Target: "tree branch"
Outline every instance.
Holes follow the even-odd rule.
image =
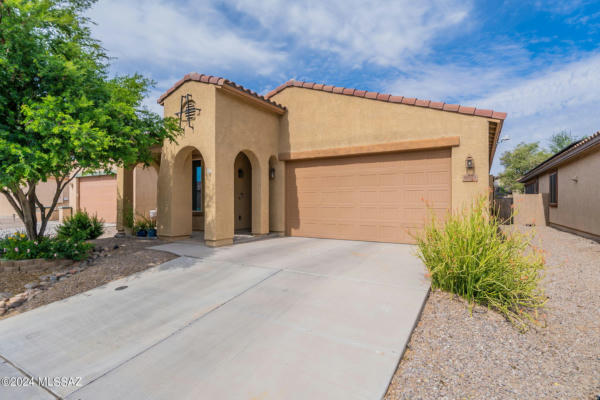
[[[0,192],[4,194],[8,201],[17,213],[17,214],[22,221],[23,219],[23,211],[21,207],[19,206],[18,202],[9,191],[4,189],[0,189]]]

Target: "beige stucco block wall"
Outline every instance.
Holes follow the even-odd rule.
[[[556,207],[549,207],[549,222],[595,235],[600,235],[600,180],[599,176],[600,170],[600,149],[589,153],[573,161],[558,167],[558,203]],[[547,174],[543,180],[548,181]]]
[[[497,121],[486,118],[436,110],[414,106],[391,103],[301,88],[292,87],[282,90],[271,99],[288,107],[288,112],[283,116],[280,143],[280,152],[289,153],[305,151],[391,143],[445,137],[460,137],[460,145],[452,148],[452,207],[455,209],[471,202],[476,196],[488,194],[489,152],[489,121]],[[477,182],[463,182],[463,177],[466,173],[465,162],[467,156],[473,157],[475,164],[475,173],[479,178]]]
[[[240,152],[244,152],[250,161],[252,170],[252,192],[251,196],[252,210],[252,234],[265,234],[269,232],[269,159],[273,156],[277,156],[279,145],[280,116],[271,111],[232,93],[216,89],[216,163],[217,183],[215,196],[218,203],[216,235],[217,240],[232,238],[234,229],[234,164],[236,157]],[[283,208],[283,197],[274,206]],[[278,180],[283,185],[283,173]]]
[[[547,211],[547,194],[523,194],[513,193],[513,200],[514,212],[513,223],[516,225],[526,225],[545,226],[547,222],[546,209]]]

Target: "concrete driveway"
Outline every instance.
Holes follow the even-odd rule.
[[[0,377],[13,377],[9,385],[28,377],[46,379],[44,386],[13,387],[0,384],[0,398],[21,399],[271,399],[378,399],[383,396],[411,333],[429,289],[423,264],[413,255],[414,247],[408,245],[286,237],[211,249],[192,242],[181,242],[156,247],[183,256],[160,266],[67,299],[0,321]]]

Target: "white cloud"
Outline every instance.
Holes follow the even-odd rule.
[[[600,130],[600,113],[598,113],[598,104],[600,100],[600,54],[594,54],[584,58],[540,71],[527,78],[514,78],[505,82],[489,95],[475,98],[466,102],[480,106],[508,112],[508,118],[503,129],[503,134],[511,137],[510,143],[505,144],[500,151],[509,149],[520,142],[539,141],[544,142],[553,134],[563,130],[571,131],[575,136],[586,136]],[[494,172],[498,171],[498,157],[496,157]]]
[[[293,2],[282,0],[226,0],[239,11],[255,18],[267,32],[269,37],[290,37],[295,47],[312,49],[335,54],[341,62],[359,64],[367,62],[382,66],[396,66],[409,57],[428,53],[432,43],[441,33],[465,23],[466,18],[470,10],[470,2],[451,0],[439,0],[424,2],[417,2],[409,0],[382,0],[378,1],[346,0],[308,0]]]
[[[187,67],[192,71],[210,73],[215,70],[236,70],[242,68],[249,68],[259,75],[267,75],[272,73],[278,65],[286,61],[286,55],[280,51],[270,48],[267,44],[253,40],[237,33],[222,14],[214,9],[209,1],[197,1],[187,4],[175,4],[160,0],[133,2],[114,0],[100,0],[88,14],[97,25],[93,27],[94,36],[99,38],[112,56],[129,63],[138,63],[143,66],[152,66],[168,70]]]

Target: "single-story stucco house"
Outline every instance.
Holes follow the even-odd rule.
[[[544,161],[526,173],[519,181],[525,185],[525,194],[541,194],[544,200],[543,205],[546,222],[551,226],[596,239],[600,239],[600,131],[593,135],[576,142]]]
[[[406,243],[415,241],[411,235],[423,226],[429,206],[438,213],[458,208],[489,192],[489,171],[506,113],[367,91],[292,80],[262,96],[231,81],[218,77],[193,73],[185,76],[158,99],[166,116],[177,117],[185,131],[176,143],[167,143],[156,149],[158,232],[164,238],[188,237],[195,230],[203,230],[206,245],[217,246],[232,244],[235,231],[247,230],[256,236],[274,232],[295,236]],[[133,194],[133,171],[121,168],[117,175],[118,229],[123,229],[124,210],[131,206]]]

